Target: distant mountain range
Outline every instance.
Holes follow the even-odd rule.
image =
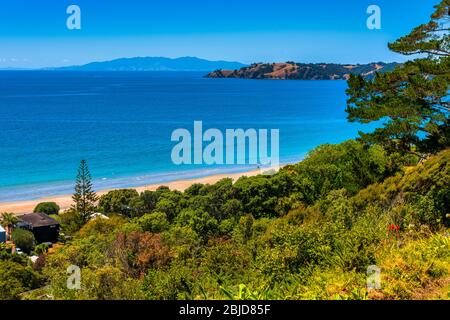
[[[134,58],[122,58],[114,60],[102,62],[95,62],[83,65],[46,69],[49,70],[86,71],[201,71],[207,72],[219,69],[238,69],[247,65],[238,62],[218,61],[211,61],[194,57],[182,57],[174,59],[162,57],[136,57]]]
[[[60,67],[44,68],[39,70],[72,71],[189,71],[210,72],[204,77],[213,78],[228,78],[261,79],[300,80],[344,80],[348,79],[350,74],[358,74],[370,78],[377,72],[385,72],[394,69],[399,63],[387,63],[381,62],[366,64],[303,63],[298,63],[290,61],[286,62],[270,63],[256,63],[248,65],[239,62],[221,61],[212,61],[194,57],[167,58],[165,57],[136,57],[132,58],[122,58],[109,61],[99,62],[94,62],[82,65]],[[2,68],[1,70],[34,70],[23,68]]]
[[[269,79],[292,80],[347,80],[351,74],[358,74],[368,78],[373,77],[376,72],[384,72],[392,70],[399,63],[385,63],[381,62],[366,64],[334,64],[324,63],[310,64],[290,62],[283,62],[281,63],[257,63],[234,70],[219,69],[206,75],[206,77],[213,78],[233,78],[256,79]]]

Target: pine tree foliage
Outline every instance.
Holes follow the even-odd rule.
[[[91,176],[86,161],[82,159],[78,170],[75,188],[75,192],[72,198],[73,198],[74,204],[72,208],[81,216],[84,221],[87,221],[90,217],[95,211],[96,205],[98,198],[96,194],[93,190],[93,184],[92,186]]]
[[[418,58],[400,65],[391,72],[377,74],[373,80],[364,79],[360,76],[351,76],[348,82],[349,86],[347,93],[349,97],[347,104],[348,119],[353,122],[367,123],[379,121],[383,124],[371,133],[360,133],[361,139],[368,143],[379,143],[390,149],[420,154],[435,152],[450,146],[450,103],[448,95],[450,82],[449,16],[450,0],[443,0],[440,4],[436,5],[430,21],[417,27],[409,34],[388,45],[392,51],[406,55],[419,55]]]

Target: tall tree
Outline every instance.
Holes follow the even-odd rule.
[[[75,188],[75,192],[72,198],[75,204],[72,207],[82,218],[85,223],[95,211],[96,205],[98,198],[96,194],[93,190],[92,182],[91,177],[87,164],[86,160],[81,160],[77,175],[76,183]]]
[[[450,0],[442,0],[435,8],[430,21],[416,28],[409,34],[388,45],[391,50],[406,55],[420,55],[417,59],[404,63],[391,72],[376,74],[373,80],[367,80],[359,76],[352,75],[348,81],[349,87],[346,92],[349,96],[347,103],[348,120],[353,122],[368,123],[379,120],[383,125],[369,133],[360,133],[361,139],[368,143],[380,143],[389,149],[419,154],[437,151],[450,145],[450,103],[448,95],[450,80],[450,49],[449,24]]]

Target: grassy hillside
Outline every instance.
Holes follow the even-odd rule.
[[[303,63],[286,62],[280,63],[257,63],[234,70],[217,70],[208,74],[207,77],[212,78],[234,78],[257,79],[303,80],[348,80],[351,74],[356,75],[361,75],[366,78],[373,78],[376,72],[385,72],[393,70],[398,63],[385,63],[381,62],[361,65],[359,64],[355,65],[351,64],[346,65],[342,64],[337,64],[319,63],[315,64],[311,63],[307,64]]]
[[[315,149],[302,163],[284,168],[277,175],[242,178],[234,184],[226,179],[214,185],[194,185],[183,193],[161,189],[140,194],[125,190],[113,192],[100,201],[105,207],[120,209],[117,202],[133,207],[132,211],[108,212],[109,219],[96,219],[83,226],[65,245],[46,254],[34,272],[45,279],[46,288],[21,296],[25,298],[88,299],[356,299],[408,299],[450,298],[450,240],[448,236],[450,183],[450,150],[446,150],[420,164],[413,158],[387,153],[378,146],[367,148],[354,140],[338,145],[325,145]],[[66,289],[66,268],[73,263],[82,269],[82,285],[79,291]],[[367,267],[375,265],[381,269],[381,288],[367,290]],[[60,217],[67,232],[74,229],[68,215]]]

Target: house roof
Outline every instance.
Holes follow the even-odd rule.
[[[27,214],[17,217],[20,219],[25,222],[29,224],[34,228],[35,227],[41,227],[46,226],[59,225],[59,222],[54,219],[43,213],[29,213],[31,214]]]

